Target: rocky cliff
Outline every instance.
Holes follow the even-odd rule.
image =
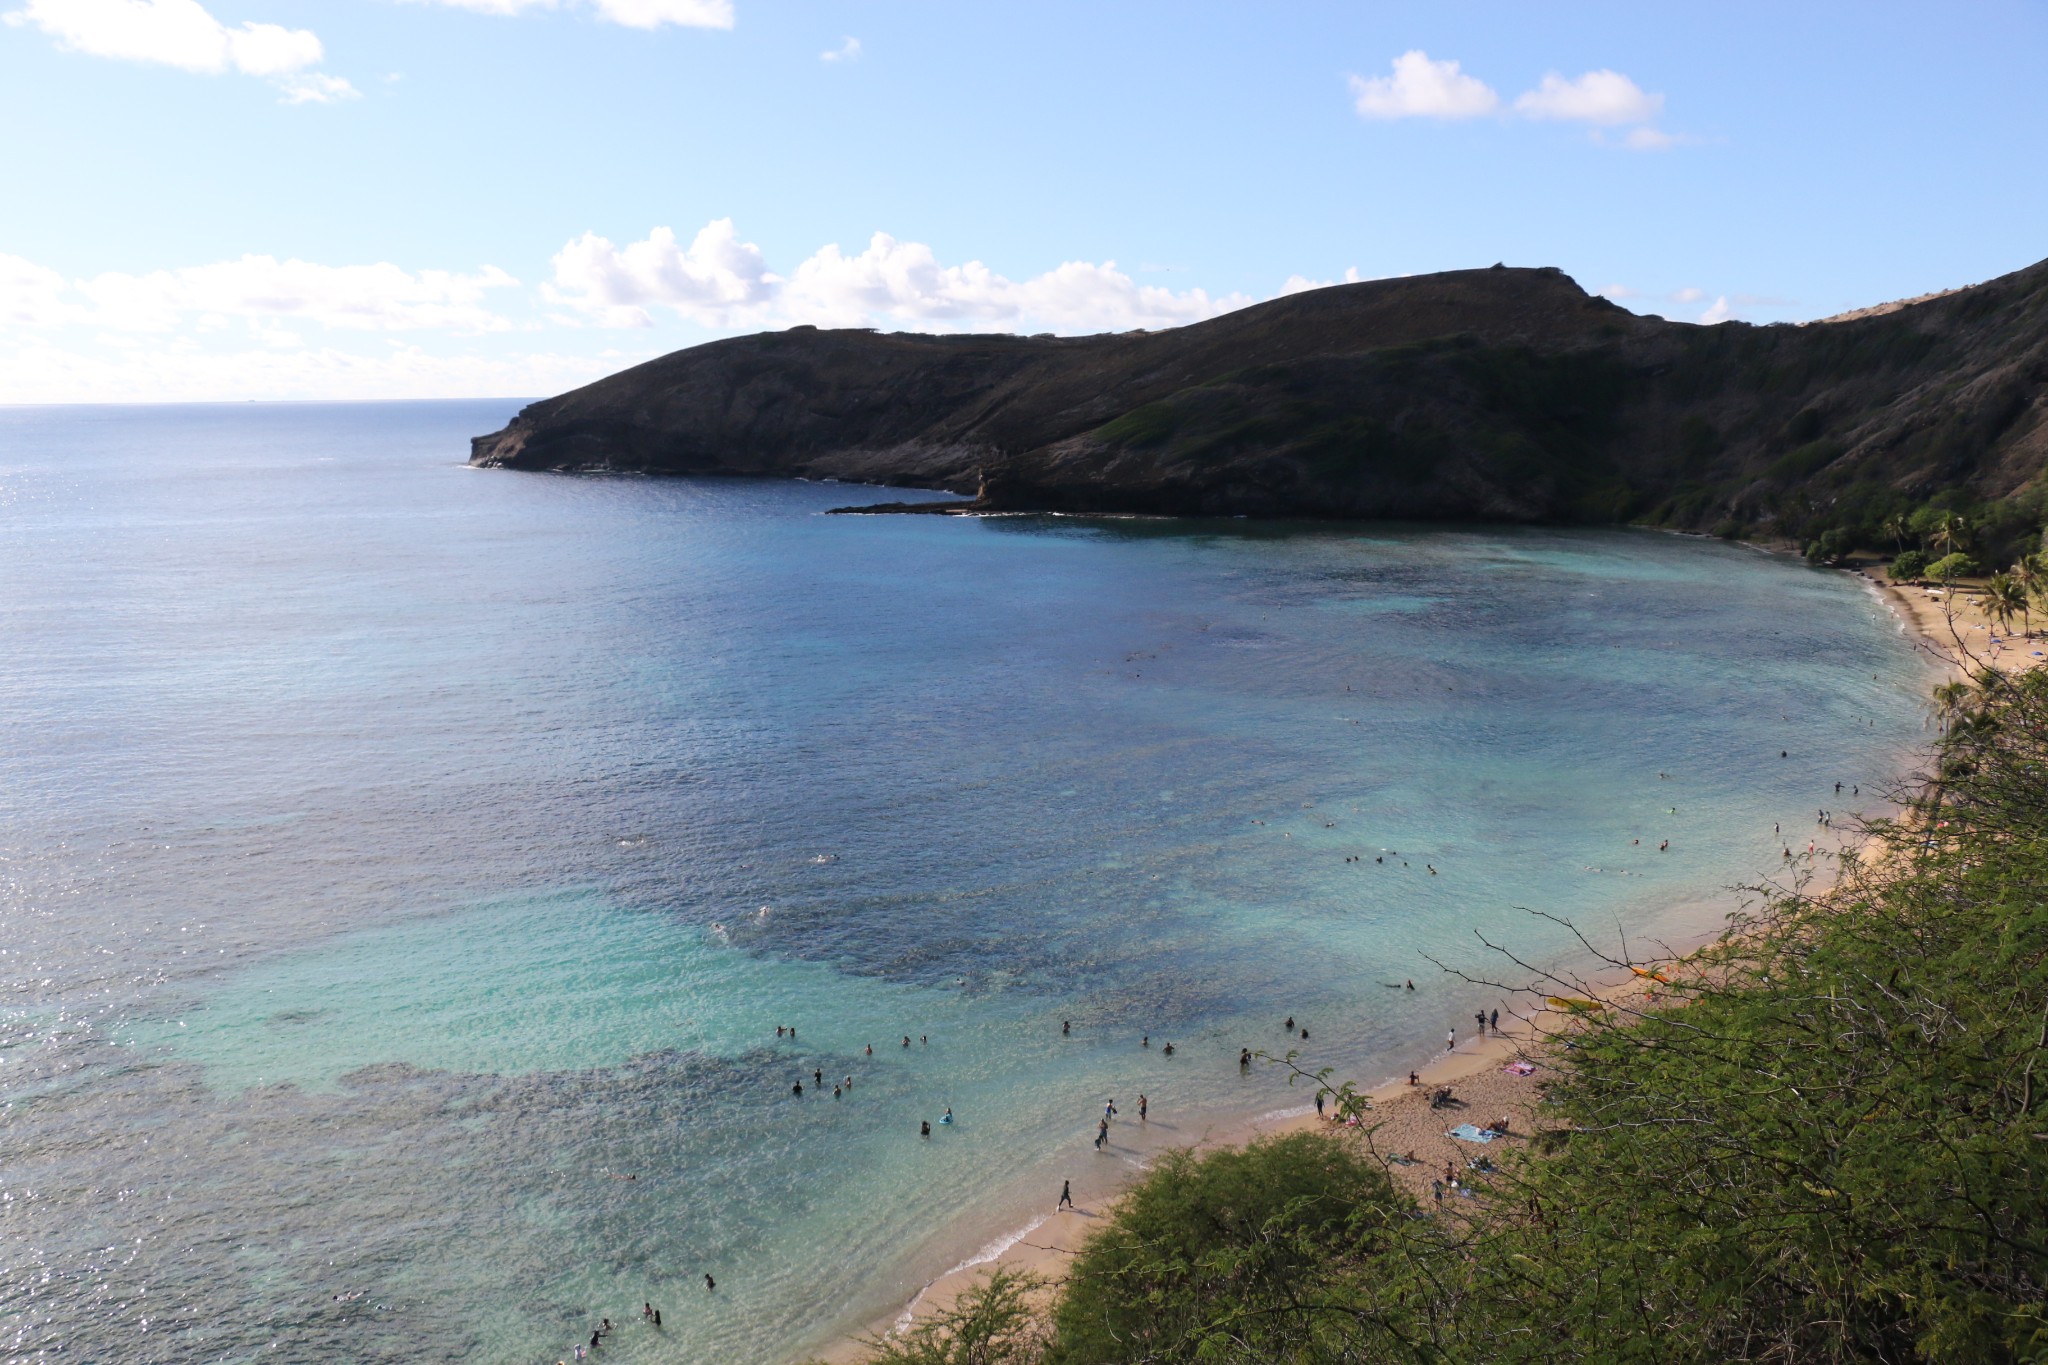
[[[1892,308],[1804,326],[1690,325],[1629,314],[1551,269],[1486,269],[1332,287],[1294,295],[1171,331],[1078,337],[938,336],[804,328],[719,341],[674,353],[525,409],[506,429],[474,441],[472,463],[524,469],[800,476],[957,490],[993,510],[1622,521],[1801,535],[1822,524],[1855,524],[1940,494],[2006,500],[2033,488],[2048,460],[2048,262],[1990,282]]]

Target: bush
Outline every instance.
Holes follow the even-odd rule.
[[[1944,581],[1952,578],[1977,574],[1980,568],[1966,553],[1955,552],[1935,561],[1926,568],[1925,577]]]
[[[999,1266],[965,1289],[949,1307],[926,1316],[900,1332],[863,1338],[862,1365],[1036,1365],[1043,1357],[1046,1329],[1030,1302],[1043,1283],[1031,1274]]]
[[[2048,790],[2038,776],[2048,758],[2048,673],[2036,672],[1943,693],[1951,730],[1917,823],[1882,831],[1889,857],[1846,864],[1843,884],[1823,900],[1784,896],[1734,938],[1690,962],[1662,1008],[1602,1016],[1551,1057],[1550,1115],[1570,1126],[1562,1155],[1509,1160],[1529,1219],[1499,1218],[1473,1251],[1454,1358],[1463,1361],[1596,1360],[1688,1365],[1737,1361],[1959,1365],[2048,1360],[2048,1075],[2041,1074],[2048,1007]]]
[[[1841,564],[1852,551],[1855,543],[1855,532],[1845,527],[1833,527],[1821,533],[1806,549],[1805,556],[1811,563],[1832,565]]]
[[[1891,563],[1887,572],[1890,578],[1897,581],[1910,581],[1919,579],[1925,574],[1929,561],[1925,552],[1915,549],[1902,552]]]
[[[1124,1362],[1304,1358],[1333,1326],[1317,1314],[1301,1312],[1302,1296],[1385,1279],[1361,1269],[1391,1238],[1413,1203],[1395,1191],[1382,1166],[1344,1140],[1315,1132],[1298,1132],[1200,1156],[1186,1149],[1168,1153],[1126,1197],[1110,1223],[1090,1238],[1075,1262],[1055,1317],[1056,1339],[1049,1359],[1059,1365],[1120,1365]]]

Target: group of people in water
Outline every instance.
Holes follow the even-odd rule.
[[[587,1344],[574,1346],[571,1359],[581,1361],[600,1348],[606,1339],[617,1329],[608,1317],[604,1317],[593,1331]],[[643,1302],[642,1323],[659,1330],[663,1327],[663,1314],[649,1302]],[[711,1274],[707,1273],[703,1275],[707,1292],[716,1290],[716,1282]],[[555,1365],[569,1365],[568,1360],[558,1360]]]

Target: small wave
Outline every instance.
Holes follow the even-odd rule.
[[[1298,1106],[1276,1109],[1258,1115],[1254,1122],[1261,1123],[1302,1117],[1315,1111],[1312,1103]]]
[[[998,1237],[922,1286],[898,1316],[891,1328],[892,1333],[903,1331],[912,1324],[917,1308],[933,1285],[944,1279],[977,1266],[994,1261],[1045,1223],[1050,1215],[1040,1214],[1018,1229]]]

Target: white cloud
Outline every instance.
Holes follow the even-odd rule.
[[[359,98],[361,92],[344,78],[318,72],[279,77],[275,83],[282,92],[281,101],[288,104],[315,103],[329,103],[345,99]]]
[[[64,50],[97,57],[167,66],[197,74],[217,75],[232,72],[268,78],[281,90],[284,104],[327,103],[361,94],[344,78],[307,70],[323,59],[322,41],[311,31],[249,21],[231,29],[194,0],[28,0],[24,8],[0,16],[10,26],[38,28]]]
[[[1644,151],[1660,151],[1667,150],[1689,139],[1650,127],[1639,127],[1629,131],[1623,140],[1623,145],[1631,150]]]
[[[1364,278],[1356,267],[1348,267],[1341,280],[1318,280],[1297,274],[1288,276],[1278,293],[1280,297],[1332,286],[1336,284],[1360,283]]]
[[[1701,313],[1700,322],[1707,325],[1717,324],[1730,320],[1734,315],[1728,299],[1725,295],[1716,298],[1715,302]]]
[[[1015,327],[1030,323],[1058,330],[1107,330],[1177,325],[1240,307],[1252,300],[1237,294],[1213,298],[1201,289],[1181,291],[1138,284],[1112,263],[1068,262],[1028,280],[1010,280],[978,261],[943,265],[929,246],[877,233],[857,255],[827,244],[784,276],[771,271],[759,247],[740,241],[730,218],[710,222],[684,249],[670,228],[656,228],[646,239],[620,246],[591,232],[567,244],[554,256],[554,279],[542,288],[545,299],[613,327],[652,326],[652,308],[661,307],[708,326],[799,324],[862,326],[894,322],[925,326],[948,324]]]
[[[1418,48],[1395,58],[1391,75],[1369,79],[1352,74],[1348,80],[1359,115],[1379,119],[1414,117],[1453,119],[1479,117],[1495,112],[1501,103],[1497,94],[1480,80],[1464,74],[1456,60],[1432,61]]]
[[[435,0],[435,2],[451,7],[497,16],[512,16],[534,8],[554,8],[557,0]]]
[[[1555,71],[1544,76],[1538,87],[1519,96],[1514,103],[1514,111],[1525,118],[1579,122],[1608,126],[1651,123],[1662,111],[1664,96],[1644,92],[1627,75],[1601,68],[1569,81]]]
[[[290,345],[282,336],[263,335],[255,349],[214,350],[188,345],[112,348],[111,354],[95,354],[34,340],[12,348],[0,343],[0,403],[141,402],[303,398],[342,399],[434,398],[461,396],[535,397],[574,388],[652,356],[638,352],[573,355],[545,352],[499,356],[434,353],[416,346],[394,346],[370,353]]]
[[[1623,284],[1616,283],[1604,286],[1596,291],[1600,296],[1616,301],[1639,296],[1640,291]]]
[[[195,73],[218,74],[232,70],[259,76],[276,76],[319,63],[323,54],[321,42],[313,32],[250,22],[231,30],[194,0],[29,0],[23,9],[7,14],[8,24],[35,26],[65,49],[99,57],[167,65]]]
[[[62,325],[73,320],[77,307],[64,298],[68,284],[58,272],[16,256],[0,254],[0,326],[35,328]]]
[[[735,14],[731,0],[588,0],[602,18],[624,26],[648,30],[669,26],[730,30],[735,25]],[[567,7],[574,0],[431,0],[431,2],[491,15],[512,16],[531,10]]]
[[[687,249],[680,247],[672,228],[655,228],[646,240],[621,247],[591,232],[565,245],[553,258],[554,280],[543,287],[544,298],[588,312],[608,326],[650,326],[649,306],[662,305],[709,326],[724,326],[765,302],[777,278],[768,272],[763,254],[755,244],[740,242],[730,217],[713,221],[698,232]]]
[[[284,320],[298,320],[336,329],[361,331],[442,330],[471,333],[508,330],[510,322],[486,306],[486,294],[518,283],[503,271],[487,265],[474,275],[437,271],[408,272],[388,263],[340,267],[251,255],[230,261],[140,274],[112,272],[70,283],[54,272],[14,257],[0,257],[0,321],[23,327],[86,325],[118,332],[170,332],[188,324],[206,331],[237,317],[272,324]]]
[[[819,60],[826,62],[849,62],[856,61],[860,58],[862,47],[859,39],[850,35],[844,37],[839,47],[819,53]]]
[[[728,30],[734,27],[735,17],[731,0],[595,0],[596,7],[602,16],[624,26],[649,30],[667,25]]]
[[[1706,296],[1700,287],[1688,286],[1671,292],[1668,296],[1671,302],[1682,304],[1689,304],[1697,301]]]

